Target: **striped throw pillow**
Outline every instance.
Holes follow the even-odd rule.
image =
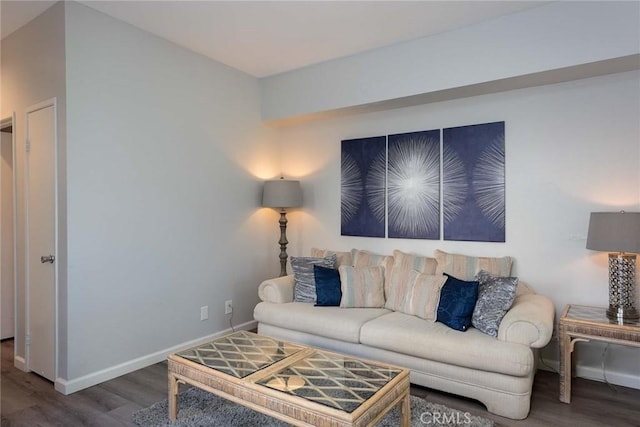
[[[348,266],[341,266],[338,268],[340,276],[342,296],[340,304],[341,308],[361,308],[359,307],[377,308],[384,307],[385,302],[384,297],[384,269],[380,266],[365,267],[359,268]]]
[[[437,317],[437,313],[440,296],[440,292],[446,281],[447,277],[443,275],[438,276],[420,273],[414,270],[410,272],[407,280],[403,285],[403,294],[397,311],[416,316],[429,321],[435,322]]]

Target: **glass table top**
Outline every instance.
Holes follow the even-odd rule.
[[[240,331],[195,347],[175,354],[180,357],[225,373],[238,378],[243,378],[256,372],[304,349],[304,347],[245,331]]]
[[[347,412],[351,413],[399,374],[401,370],[396,368],[380,366],[346,356],[324,352],[318,350],[273,374],[259,380],[255,383],[280,391]]]
[[[572,304],[566,316],[567,319],[570,319],[607,325],[621,325],[635,327],[635,326],[640,327],[640,321],[629,321],[625,320],[624,323],[609,319],[606,314],[606,308],[602,307],[597,307],[578,305],[574,305]]]

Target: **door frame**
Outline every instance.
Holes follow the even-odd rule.
[[[25,165],[24,178],[25,240],[24,244],[25,266],[25,344],[25,362],[27,370],[30,371],[30,338],[31,334],[30,323],[30,308],[31,304],[29,268],[29,244],[30,240],[29,229],[29,162],[29,158],[26,148],[29,137],[29,114],[53,106],[54,120],[54,168],[54,243],[56,261],[58,261],[59,245],[58,223],[59,219],[58,157],[58,127],[57,98],[54,97],[28,107],[25,111]],[[54,378],[57,379],[58,375],[59,332],[58,327],[59,281],[59,271],[58,262],[54,262],[54,360]]]

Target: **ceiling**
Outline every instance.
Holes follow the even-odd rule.
[[[189,49],[257,77],[269,76],[305,66],[467,26],[545,4],[541,1],[80,1],[85,5]],[[10,1],[2,0],[0,5],[2,39],[53,5],[55,1]]]

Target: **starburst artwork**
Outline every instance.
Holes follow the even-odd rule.
[[[388,238],[440,239],[440,130],[436,130],[389,135],[388,140],[388,163],[387,178],[388,200]]]
[[[444,240],[505,242],[505,129],[504,122],[491,123],[443,129],[443,202]]]
[[[386,136],[359,139],[343,140],[341,148],[341,234],[349,236],[385,237],[385,214],[386,210],[385,199],[386,173]]]

